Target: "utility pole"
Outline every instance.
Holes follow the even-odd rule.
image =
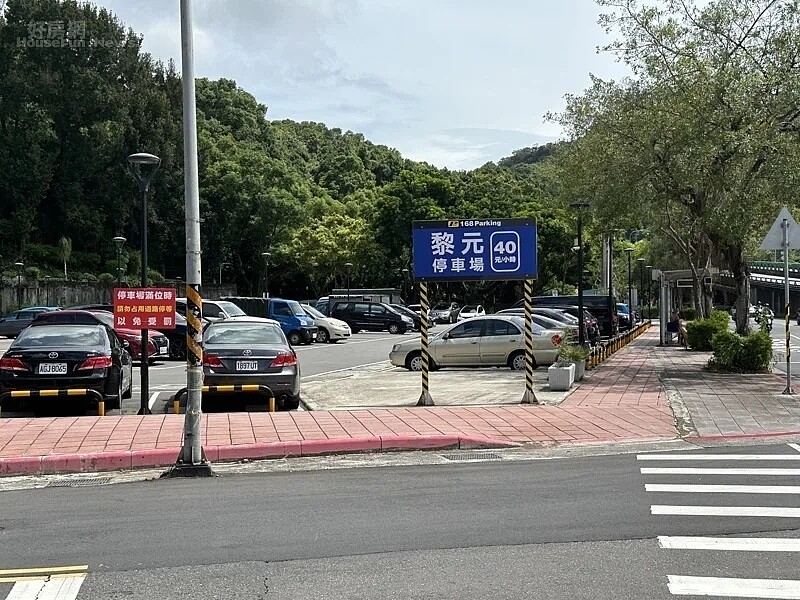
[[[211,476],[213,472],[203,453],[201,433],[203,372],[202,367],[202,329],[200,216],[197,147],[197,135],[191,0],[180,0],[182,60],[183,124],[185,190],[186,271],[187,325],[187,404],[184,426],[184,441],[181,454],[171,473],[177,476]]]

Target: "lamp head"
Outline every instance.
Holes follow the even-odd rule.
[[[113,241],[117,247],[118,250],[121,250],[123,245],[127,242],[126,238],[122,236],[117,236],[113,238]]]
[[[161,159],[153,154],[145,153],[136,153],[128,156],[127,161],[129,165],[160,165]]]

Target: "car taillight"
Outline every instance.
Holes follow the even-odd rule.
[[[5,358],[0,358],[0,370],[19,371],[28,371],[28,369],[24,363],[20,359],[16,358],[7,358],[3,357]]]
[[[222,367],[224,366],[217,355],[211,354],[203,354],[203,366],[211,367],[216,368]]]
[[[273,367],[281,367],[295,365],[297,364],[297,359],[295,354],[290,352],[280,352],[272,362],[270,366]]]
[[[86,359],[76,370],[91,370],[109,368],[112,366],[112,360],[110,356],[94,356]]]
[[[557,346],[561,344],[563,340],[561,336],[557,334],[555,334],[550,338],[552,343]]]

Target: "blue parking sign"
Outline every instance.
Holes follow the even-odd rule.
[[[527,279],[537,277],[537,241],[535,221],[528,219],[467,219],[440,221],[416,221],[412,222],[413,262],[414,279],[420,281],[439,281]]]

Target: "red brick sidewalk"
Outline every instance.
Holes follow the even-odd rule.
[[[204,415],[203,445],[210,461],[356,451],[458,446],[498,446],[531,443],[580,443],[673,438],[677,436],[672,415],[650,357],[658,337],[651,329],[588,375],[584,383],[559,406],[415,407],[392,409],[274,413],[215,413]],[[181,445],[184,416],[177,415],[121,416],[0,420],[0,473],[82,471],[174,464]]]

